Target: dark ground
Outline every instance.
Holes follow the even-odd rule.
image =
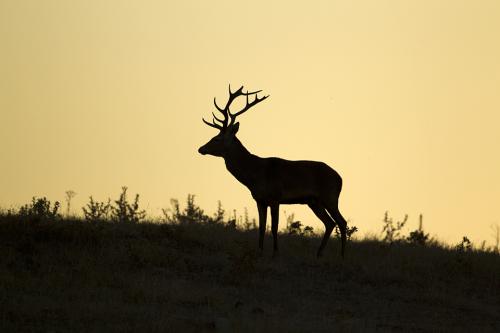
[[[271,258],[271,239],[266,239],[266,254],[259,256],[257,250],[257,233],[253,231],[240,231],[220,225],[195,223],[178,225],[149,223],[89,223],[81,220],[41,221],[22,221],[17,217],[1,217],[0,223],[0,332],[87,332],[132,331],[149,332],[186,331],[251,332],[275,330],[292,332],[373,331],[439,331],[500,332],[500,258],[498,254],[476,251],[459,251],[438,245],[424,247],[410,244],[395,244],[391,246],[375,240],[350,241],[344,261],[339,256],[339,243],[332,237],[322,260],[314,257],[320,238],[285,235],[280,236],[281,251],[279,257]]]

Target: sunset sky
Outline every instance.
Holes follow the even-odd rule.
[[[188,193],[196,194],[196,202],[211,215],[220,199],[227,210],[236,209],[241,215],[245,206],[256,217],[256,206],[247,189],[228,173],[221,158],[199,155],[196,150],[217,132],[202,123],[201,118],[211,119],[213,97],[225,102],[228,84],[262,90],[271,97],[240,117],[239,138],[252,154],[324,161],[340,173],[345,181],[339,204],[343,215],[359,228],[361,233],[380,233],[385,210],[397,219],[409,214],[407,232],[418,227],[418,214],[424,214],[424,230],[450,243],[457,243],[465,235],[475,242],[493,243],[491,224],[500,223],[500,1],[431,0],[289,1],[130,1],[118,0],[46,1],[0,0],[0,206],[7,208],[22,204],[39,195],[63,202],[65,190],[76,190],[73,213],[79,213],[91,194],[97,201],[117,197],[123,184],[128,186],[131,194],[140,192],[142,204],[152,216],[159,216],[162,208],[170,207],[170,197],[184,201]],[[293,213],[305,224],[323,232],[322,223],[304,206],[282,206],[281,212]]]

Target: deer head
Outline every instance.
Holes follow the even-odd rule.
[[[229,148],[236,142],[236,136],[240,124],[235,122],[237,117],[247,111],[252,107],[269,97],[269,95],[259,98],[258,94],[261,90],[250,92],[243,92],[243,86],[234,92],[231,91],[231,87],[229,85],[229,98],[224,108],[219,107],[214,97],[214,104],[216,108],[222,115],[224,119],[218,118],[212,111],[213,118],[211,123],[202,118],[203,122],[209,126],[218,129],[219,133],[203,146],[199,148],[198,152],[203,155],[208,154],[216,156],[224,157]],[[233,101],[240,96],[246,96],[246,104],[243,109],[235,113],[231,113],[230,108]],[[254,96],[251,102],[250,96]]]

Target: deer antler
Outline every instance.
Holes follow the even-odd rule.
[[[234,92],[231,91],[231,88],[229,84],[229,97],[227,102],[224,108],[221,108],[217,103],[214,97],[214,104],[216,108],[224,117],[224,119],[220,119],[212,112],[213,118],[212,123],[208,122],[202,118],[203,122],[209,126],[220,130],[221,131],[225,131],[227,127],[231,126],[235,123],[236,117],[242,114],[247,111],[252,107],[257,104],[269,97],[269,95],[264,96],[259,99],[258,94],[261,90],[250,92],[249,91],[243,92],[243,86]],[[246,96],[246,104],[244,108],[234,114],[230,112],[230,107],[233,101],[240,96]],[[251,95],[255,96],[254,100],[250,102],[249,96],[253,96]]]

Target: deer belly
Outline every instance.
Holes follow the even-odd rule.
[[[317,193],[310,192],[310,191],[299,190],[297,191],[282,191],[280,199],[280,203],[285,204],[308,204],[316,200],[317,200]]]
[[[269,203],[286,204],[308,204],[316,200],[317,200],[318,194],[312,191],[306,189],[285,187],[265,186],[251,190],[253,198],[257,201]]]

